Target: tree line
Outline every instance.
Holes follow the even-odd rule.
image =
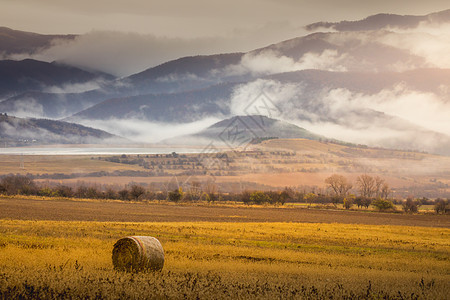
[[[368,208],[371,205],[380,210],[395,210],[394,199],[388,199],[391,193],[391,189],[386,181],[378,176],[371,176],[367,174],[359,175],[356,179],[356,190],[360,194],[357,196],[349,192],[354,188],[352,182],[344,176],[336,174],[334,174],[324,180],[325,182],[334,195],[335,202],[341,202],[346,209],[350,209],[355,203],[358,207],[364,207]],[[436,213],[447,213],[449,210],[449,199],[438,198],[433,201],[426,198],[416,199],[412,196],[410,196],[405,200],[401,200],[400,203],[404,211],[408,213],[417,213],[420,206],[434,204]]]
[[[391,190],[387,182],[379,176],[374,177],[367,174],[359,175],[356,179],[356,188],[359,193],[358,197],[354,194],[350,193],[353,187],[352,182],[344,176],[336,174],[334,174],[324,180],[330,190],[332,191],[334,199],[334,203],[342,203],[345,209],[350,209],[355,203],[358,207],[365,207],[367,208],[371,205],[380,210],[391,210],[395,209],[394,203],[387,199],[391,193]]]
[[[80,184],[75,187],[60,185],[52,187],[39,185],[31,177],[20,175],[8,175],[1,178],[0,183],[0,194],[9,195],[31,195],[47,197],[54,197],[121,200],[128,201],[157,200],[165,200],[173,202],[186,202],[205,201],[209,202],[224,201],[240,202],[249,205],[253,204],[260,205],[266,204],[277,205],[283,205],[287,203],[300,203],[322,205],[341,205],[346,209],[350,209],[355,205],[359,208],[368,208],[372,206],[381,211],[395,210],[395,204],[401,204],[404,212],[416,213],[421,205],[427,205],[434,204],[436,213],[448,213],[450,200],[440,198],[433,200],[427,198],[417,199],[409,196],[406,200],[389,198],[391,191],[388,184],[380,177],[374,177],[364,174],[357,177],[355,190],[351,181],[341,175],[334,174],[324,180],[330,193],[323,194],[311,192],[307,193],[295,190],[287,187],[282,190],[272,191],[246,190],[235,193],[224,193],[219,191],[217,186],[214,182],[209,180],[205,182],[193,181],[186,185],[168,187],[162,191],[152,191],[139,184],[131,183],[119,189]],[[357,191],[356,195],[350,191]]]

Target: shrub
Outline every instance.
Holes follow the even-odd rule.
[[[256,204],[270,203],[271,202],[271,198],[266,193],[259,191],[255,191],[257,192],[253,192],[250,196],[250,202],[252,202]]]
[[[281,192],[277,191],[269,191],[264,193],[268,196],[267,202],[271,204],[279,204],[284,205],[290,197],[289,191],[285,190]]]
[[[382,200],[381,198],[376,200],[371,203],[375,208],[381,211],[394,210],[395,210],[395,206],[394,205],[391,201],[383,199]]]
[[[344,199],[340,196],[334,196],[332,197],[331,198],[331,202],[336,208],[338,203],[343,203],[345,207],[345,197]],[[353,205],[353,202],[352,203]]]
[[[270,204],[280,204],[286,202],[281,199],[282,195],[282,192],[276,191],[270,191],[265,194],[267,194],[269,198]]]
[[[348,196],[344,198],[343,203],[343,205],[345,209],[349,209],[353,206],[354,200],[355,199],[354,195],[348,195]]]
[[[119,196],[120,199],[123,200],[129,200],[129,191],[127,189],[123,189],[118,192]]]
[[[313,193],[309,193],[304,195],[304,199],[307,204],[310,204],[314,202],[317,197],[317,195]]]
[[[412,197],[408,197],[404,203],[402,205],[403,210],[407,213],[409,212],[414,213],[418,212],[418,201],[415,201]]]
[[[37,194],[40,196],[50,197],[54,197],[58,196],[58,193],[52,189],[48,187],[44,187],[39,190]]]
[[[182,199],[183,195],[183,193],[181,187],[179,188],[174,190],[168,193],[168,197],[170,201],[177,202],[178,202]]]
[[[279,199],[278,204],[279,202],[282,206],[283,205],[287,202],[291,200],[292,200],[293,196],[293,192],[289,189],[285,188],[279,195]]]
[[[87,192],[88,188],[86,186],[82,185],[78,186],[75,192],[75,197],[80,198],[87,198]]]
[[[355,198],[355,202],[358,207],[363,207],[363,206],[367,208],[371,205],[372,201],[372,199],[366,197],[360,196]]]
[[[158,200],[166,200],[167,198],[166,194],[162,192],[157,192],[155,195],[155,199]]]
[[[111,188],[107,188],[104,194],[104,197],[107,199],[117,199],[118,196],[116,192]]]
[[[363,198],[363,200],[362,205],[367,208],[369,208],[369,207],[372,203],[372,199],[370,198]]]
[[[437,214],[442,213],[447,213],[449,210],[448,206],[449,202],[447,198],[447,200],[439,198],[435,200],[435,205],[434,207],[435,211]]]
[[[134,185],[131,186],[130,194],[131,198],[137,200],[144,194],[145,194],[145,190],[142,186],[134,184]]]
[[[63,197],[73,197],[74,195],[73,189],[72,188],[68,186],[61,185],[56,188],[56,193],[57,191],[58,196]]]
[[[27,176],[17,175],[9,175],[1,179],[0,184],[4,193],[11,195],[20,194],[29,195],[37,193],[37,188],[33,180]]]
[[[359,209],[361,207],[364,205],[362,205],[363,197],[359,196],[355,198],[355,203]]]
[[[101,195],[98,191],[96,187],[89,187],[88,189],[87,187],[86,194],[86,198],[91,199],[96,199],[101,197]]]
[[[433,205],[434,203],[434,201],[428,198],[424,197],[420,199],[417,199],[418,203],[418,204],[423,205]]]
[[[243,191],[240,196],[240,200],[245,204],[250,204],[251,200],[250,198],[251,194],[249,191]]]

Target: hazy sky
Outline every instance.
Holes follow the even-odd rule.
[[[319,21],[358,20],[377,13],[388,13],[422,15],[450,8],[447,0],[379,0],[375,1],[353,0],[230,0],[226,1],[208,0],[70,0],[0,0],[0,25],[20,30],[51,34],[85,34],[69,44],[58,45],[32,58],[47,61],[63,61],[77,66],[97,69],[120,76],[128,75],[176,58],[191,55],[237,52],[244,52],[307,34],[303,27],[308,24]],[[24,59],[20,56],[13,59]]]
[[[0,18],[2,26],[42,33],[85,33],[92,30],[115,30],[151,34],[162,36],[188,38],[196,37],[245,35],[263,31],[293,31],[306,24],[317,21],[337,21],[345,19],[351,20],[363,18],[371,14],[383,12],[421,15],[450,8],[447,0],[379,0],[375,1],[353,0],[234,0],[223,1],[211,0],[79,0],[0,0]]]

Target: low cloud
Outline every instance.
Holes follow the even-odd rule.
[[[282,54],[280,52],[268,49],[258,52],[249,52],[242,57],[240,64],[228,66],[220,73],[215,69],[212,73],[228,76],[232,76],[250,74],[254,76],[259,76],[310,69],[317,69],[331,71],[346,71],[346,67],[341,63],[346,59],[346,54],[339,54],[338,51],[330,49],[325,49],[320,53],[310,52],[306,53],[297,61],[290,57]]]
[[[391,28],[391,32],[379,37],[379,41],[384,44],[401,49],[402,49],[425,59],[429,67],[442,68],[450,68],[450,56],[447,54],[450,53],[450,23],[436,25],[425,23],[421,23],[418,27],[411,30],[402,30],[394,28]]]
[[[231,112],[236,115],[247,114],[249,106],[255,105],[259,96],[262,92],[276,109],[276,115],[271,111],[260,110],[261,114],[271,117],[285,120],[327,137],[359,144],[406,149],[415,149],[442,153],[446,151],[443,145],[447,145],[450,141],[450,102],[443,99],[436,94],[416,91],[401,85],[372,94],[355,93],[346,89],[324,89],[310,93],[300,84],[285,84],[272,80],[259,80],[239,86],[234,92],[230,101]]]
[[[13,107],[10,111],[9,109],[9,114],[19,117],[25,117],[40,118],[45,116],[43,105],[41,104],[33,98],[29,97],[26,97],[21,99],[14,101]]]
[[[450,68],[450,58],[448,54],[450,51],[450,23],[445,23],[424,21],[414,27],[406,28],[387,26],[381,29],[374,31],[352,31],[336,32],[328,34],[325,40],[330,43],[339,47],[346,47],[350,50],[367,45],[373,45],[376,43],[404,51],[404,58],[400,57],[397,63],[390,63],[391,66],[373,66],[382,69],[390,68],[394,71],[402,71],[415,68],[427,67],[444,68]],[[414,56],[423,59],[423,62],[414,58]],[[355,63],[365,63],[360,60]]]
[[[172,74],[165,76],[156,78],[156,82],[169,83],[173,83],[187,81],[204,81],[208,80],[205,78],[201,78],[194,74],[190,73],[185,73],[180,75],[178,74]]]
[[[42,88],[42,92],[49,93],[55,93],[59,94],[68,93],[82,93],[88,91],[95,90],[100,88],[107,82],[104,80],[94,80],[89,82],[70,84],[66,84],[59,86],[46,86]]]
[[[286,105],[298,95],[302,92],[302,87],[298,84],[280,84],[279,82],[272,80],[259,79],[252,82],[238,86],[234,91],[231,97],[230,104],[230,110],[232,115],[246,115],[253,112],[259,111],[263,114],[275,118],[282,116],[286,111]],[[266,111],[261,105],[260,97],[267,103]],[[267,111],[267,107],[275,107],[276,111],[271,110]]]
[[[450,53],[450,32],[446,25],[439,29],[435,28],[419,28],[409,31],[384,30],[374,31],[339,32],[314,35],[292,40],[267,49],[254,51],[245,54],[238,65],[231,65],[222,70],[213,70],[212,75],[235,76],[249,74],[255,76],[259,76],[310,69],[341,72],[349,71],[366,72],[378,72],[387,71],[401,72],[414,69],[431,67],[440,68],[450,67],[450,57],[445,53]],[[298,58],[296,52],[303,53],[303,46],[316,48],[303,54]]]
[[[43,129],[37,128],[29,129],[23,128],[20,124],[20,120],[12,119],[11,124],[4,122],[0,123],[0,127],[3,136],[10,138],[16,141],[21,140],[30,140],[28,141],[37,140],[57,140],[57,136],[54,134]]]
[[[450,102],[446,101],[434,94],[414,91],[400,85],[391,90],[384,90],[375,95],[357,98],[361,105],[365,107],[407,120],[421,127],[444,134],[450,134]]]
[[[354,70],[361,71],[380,71],[384,70],[402,71],[420,67],[450,67],[449,49],[450,41],[450,23],[435,24],[423,22],[416,28],[404,29],[387,27],[377,31],[330,32],[325,35],[310,36],[303,39],[320,39],[325,43],[318,43],[315,50],[304,54],[299,58],[294,58],[283,52],[283,49],[248,52],[242,59],[241,63],[218,71],[230,75],[240,75],[244,74],[261,75],[309,69],[336,71]],[[93,31],[79,36],[72,40],[54,40],[52,46],[31,55],[32,58],[45,61],[58,61],[83,68],[102,71],[119,76],[127,76],[171,60],[190,55],[203,55],[241,51],[247,51],[289,38],[301,35],[303,31],[295,30],[290,23],[272,24],[276,30],[268,31],[268,25],[257,28],[251,28],[213,37],[182,38],[164,37],[148,34],[128,33],[113,31]],[[13,59],[21,59],[29,57],[29,53],[9,56]],[[265,36],[256,42],[255,36]],[[330,47],[319,46],[327,43],[331,44]],[[294,47],[296,40],[292,40]],[[288,52],[290,46],[286,44]],[[400,50],[405,53],[393,51]],[[285,34],[279,35],[284,30]]]
[[[384,90],[379,93],[371,95],[356,94],[344,89],[329,90],[320,102],[323,106],[328,108],[328,120],[318,115],[319,122],[313,122],[309,120],[295,122],[319,134],[350,142],[390,148],[421,150],[438,153],[450,154],[447,148],[450,140],[450,122],[448,118],[450,111],[450,103],[444,101],[433,94],[414,91],[398,85],[393,89]]]
[[[207,127],[219,121],[220,119],[212,117],[189,123],[170,123],[154,122],[138,119],[121,119],[99,120],[77,120],[78,123],[91,127],[101,129],[113,134],[121,136],[138,143],[153,144],[175,137],[185,135],[194,134]]]
[[[18,117],[39,118],[61,118],[73,114],[71,111],[71,102],[67,99],[66,94],[60,93],[54,94],[44,94],[35,98],[33,95],[26,94],[14,97],[0,103],[0,109],[7,113]],[[89,105],[88,103],[83,105]],[[82,104],[80,104],[81,108]]]

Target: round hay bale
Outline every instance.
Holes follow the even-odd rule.
[[[126,237],[119,240],[114,244],[112,256],[113,265],[115,269],[125,271],[139,271],[148,270],[157,271],[162,269],[164,264],[164,253],[162,245],[156,238],[148,236],[132,236],[130,237]]]

